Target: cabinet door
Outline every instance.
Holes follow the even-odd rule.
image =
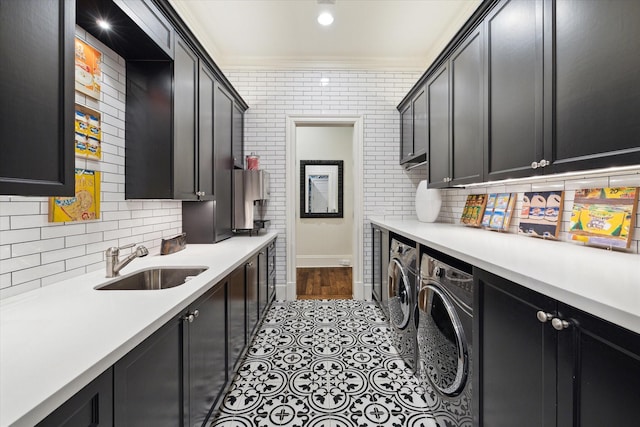
[[[557,333],[548,323],[541,323],[537,318],[537,311],[554,314],[556,305],[554,300],[479,269],[474,269],[474,340],[473,369],[476,375],[473,379],[473,395],[474,425],[497,427],[552,427],[556,425],[556,355]]]
[[[259,286],[258,275],[258,261],[257,257],[253,257],[245,266],[246,282],[246,293],[247,291],[246,299],[247,321],[247,337],[250,338],[258,322],[258,318],[259,302],[258,304],[259,293],[258,284]]]
[[[0,69],[0,92],[3,100],[0,104],[0,194],[8,195],[53,196],[71,196],[75,195],[74,158],[74,70],[75,1],[66,0],[46,1],[22,1],[0,0],[0,52],[3,59]]]
[[[532,163],[540,161],[543,157],[543,118],[542,103],[543,88],[542,35],[543,31],[542,18],[542,1],[514,0],[502,0],[486,20],[486,51],[485,72],[487,77],[488,91],[487,113],[488,139],[485,149],[485,180],[494,180],[532,175],[542,172],[542,168],[532,169]]]
[[[451,184],[463,184],[482,181],[483,168],[484,114],[483,49],[482,28],[478,27],[465,39],[460,47],[453,53],[450,61],[451,75],[451,154],[452,158],[451,169]]]
[[[228,293],[228,299],[227,303],[228,311],[227,321],[228,329],[228,360],[229,378],[233,378],[236,365],[246,343],[246,306],[245,301],[246,297],[245,286],[245,270],[243,266],[236,269],[227,279]]]
[[[235,168],[243,169],[243,163],[244,141],[243,137],[244,123],[244,113],[238,105],[234,103],[233,114],[232,145],[233,163]]]
[[[176,38],[174,66],[174,105],[173,109],[174,125],[173,171],[174,199],[189,200],[195,200],[197,188],[196,164],[197,130],[197,95],[198,59],[194,51],[181,38]]]
[[[99,427],[110,427],[114,426],[113,419],[113,369],[110,368],[94,380],[66,402],[45,419],[36,425],[36,427],[76,427],[80,426]]]
[[[174,427],[184,425],[184,396],[183,369],[184,365],[183,342],[183,321],[182,316],[169,322],[127,354],[114,365],[114,424],[119,427]]]
[[[269,246],[267,250],[268,262],[268,294],[267,298],[268,304],[275,298],[276,276],[276,249],[275,242],[272,242]]]
[[[210,69],[201,63],[199,75],[199,96],[198,103],[199,107],[198,116],[198,188],[200,200],[214,200],[214,125],[213,121],[214,103],[214,94],[216,82]]]
[[[400,138],[400,165],[413,156],[413,120],[412,105],[410,101],[400,112],[401,131]]]
[[[412,100],[413,120],[413,152],[414,156],[422,155],[427,153],[428,145],[428,98],[426,88],[422,88]]]
[[[232,190],[233,157],[232,150],[232,133],[233,99],[221,85],[217,84],[214,96],[214,178],[215,208],[214,216],[215,226],[215,240],[219,241],[232,236],[233,217]]]
[[[624,0],[600,1],[568,0],[547,1],[545,2],[546,40],[545,52],[546,62],[555,59],[553,70],[547,73],[551,78],[545,80],[545,109],[553,114],[554,128],[548,130],[545,140],[545,158],[551,161],[550,172],[603,167],[640,163],[640,123],[637,113],[640,109],[640,85],[637,80],[640,70],[640,2]],[[551,123],[551,118],[545,122]]]
[[[447,187],[447,180],[450,175],[450,140],[449,135],[450,125],[449,68],[445,65],[436,72],[432,78],[428,81],[426,86],[429,111],[428,115],[429,149],[429,188]]]
[[[153,3],[152,0],[113,0],[144,32],[149,37],[159,46],[160,46],[169,57],[173,59],[174,53],[174,39],[175,33],[170,23],[162,14]]]
[[[188,328],[189,358],[188,372],[189,382],[189,427],[201,427],[207,418],[212,407],[216,402],[224,388],[227,380],[226,353],[226,282],[216,285],[190,307],[190,313],[198,314],[194,321],[190,323]]]
[[[265,247],[259,252],[258,257],[258,305],[259,321],[265,313],[265,310],[269,302],[268,297],[268,265],[267,248]]]
[[[565,426],[598,427],[603,426],[629,427],[637,426],[640,416],[640,339],[639,335],[559,302],[558,307],[559,318],[568,321],[567,329],[557,332],[558,338],[558,425]]]

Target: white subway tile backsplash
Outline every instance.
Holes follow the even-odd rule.
[[[48,276],[41,279],[41,286],[47,286],[58,282],[76,277],[80,275],[85,274],[85,267],[81,267],[76,269],[68,270],[61,273]]]
[[[640,172],[634,174],[624,175],[611,176],[609,179],[609,183],[608,187],[620,187],[625,186],[636,187],[640,187]]]
[[[13,202],[5,201],[0,203],[0,216],[27,215],[35,215],[40,213],[40,203],[36,201],[30,202]]]
[[[44,239],[84,234],[86,231],[86,224],[72,224],[64,223],[66,224],[55,227],[48,227],[42,229],[42,238]]]
[[[0,244],[8,244],[24,242],[39,240],[41,236],[41,229],[37,228],[28,229],[0,231]]]
[[[23,243],[14,244],[11,246],[12,250],[12,255],[14,257],[32,254],[55,250],[59,249],[64,248],[64,238],[54,238],[50,239],[39,240]]]
[[[0,248],[0,260],[3,260],[11,257],[12,252],[11,251],[11,246],[9,245],[1,245]]]
[[[64,262],[55,262],[57,263],[48,264],[35,267],[18,271],[12,273],[12,286],[18,285],[27,282],[31,281],[55,274],[59,273],[65,270],[64,266]]]
[[[83,256],[79,256],[68,259],[65,262],[65,269],[70,270],[88,265],[93,263],[97,263],[103,261],[104,257],[102,253],[94,253],[87,255]]]
[[[85,246],[76,246],[69,248],[48,252],[44,252],[41,254],[42,260],[42,264],[47,264],[72,258],[80,256],[85,255]]]
[[[80,235],[65,237],[65,247],[71,247],[81,245],[86,245],[86,244],[99,242],[103,240],[103,232],[98,232],[94,233],[88,233]]]

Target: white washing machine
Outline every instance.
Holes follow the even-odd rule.
[[[418,295],[418,321],[417,334],[418,356],[418,377],[424,387],[427,394],[426,399],[429,403],[434,417],[439,425],[448,425],[460,427],[472,427],[472,365],[473,278],[470,266],[442,254],[434,255],[426,253],[422,255],[420,267],[420,287]]]
[[[391,240],[389,258],[387,293],[387,300],[392,340],[397,351],[410,369],[415,373],[417,356],[416,327],[417,266],[418,252],[415,243],[394,236]]]

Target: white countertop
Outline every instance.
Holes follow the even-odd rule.
[[[610,251],[558,241],[547,241],[540,239],[467,227],[460,225],[436,223],[423,223],[416,220],[390,220],[371,218],[372,223],[412,239],[418,242],[558,300],[640,334],[640,255]]]
[[[166,256],[149,256],[135,260],[121,271],[121,275],[154,266],[207,266],[207,270],[181,286],[162,290],[144,291],[98,291],[93,288],[113,279],[106,279],[104,269],[0,301],[0,426],[33,426],[144,340],[165,323],[175,317],[213,285],[255,254],[258,250],[276,237],[276,233],[270,232],[256,236],[237,236],[216,244],[206,245],[188,245],[185,250]]]

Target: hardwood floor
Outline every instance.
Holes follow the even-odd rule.
[[[323,268],[296,268],[297,299],[352,299],[352,267],[325,267]]]

